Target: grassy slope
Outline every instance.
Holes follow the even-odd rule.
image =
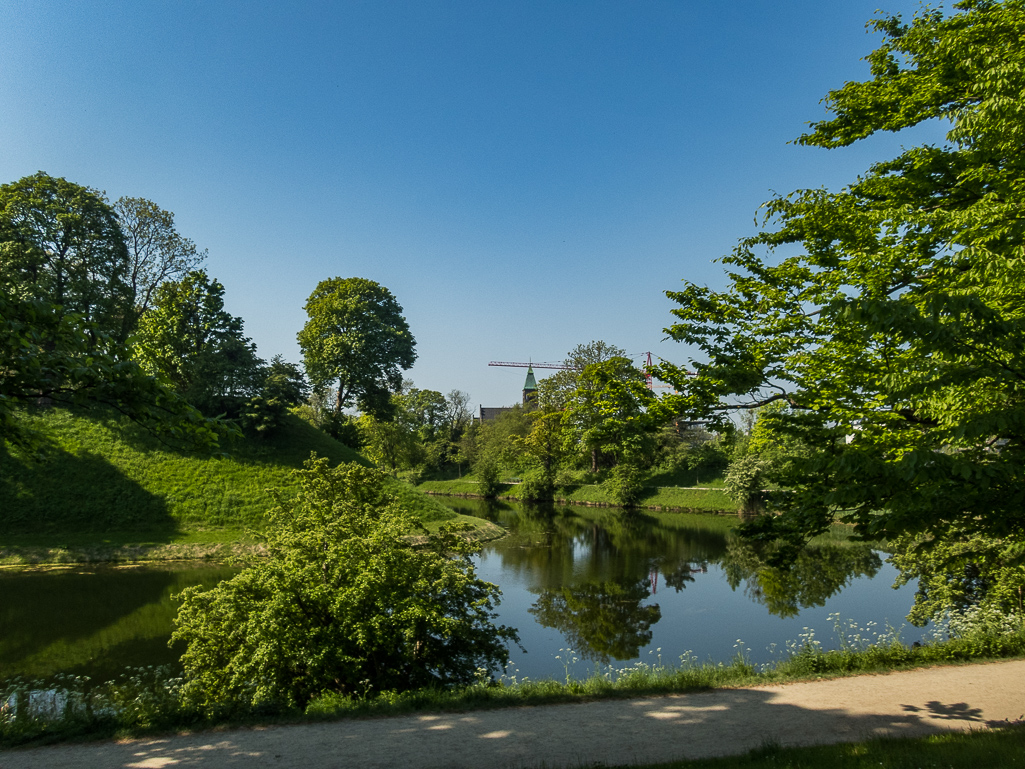
[[[56,409],[23,418],[46,437],[41,458],[0,450],[0,544],[72,549],[94,544],[118,549],[133,544],[156,545],[230,542],[246,539],[245,529],[260,528],[265,511],[275,504],[275,494],[289,494],[289,475],[314,452],[336,463],[350,461],[367,462],[362,456],[292,416],[277,435],[262,441],[237,440],[220,456],[202,456],[171,450],[138,428],[118,421],[75,415]],[[395,489],[426,523],[454,518],[451,511],[405,484],[396,482]]]

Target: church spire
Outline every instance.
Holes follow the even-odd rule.
[[[528,369],[523,389],[523,406],[535,403],[537,386],[532,366],[528,366]]]

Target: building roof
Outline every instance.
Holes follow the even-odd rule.
[[[533,391],[537,389],[537,386],[532,366],[528,366],[528,371],[526,377],[525,383],[523,389],[525,391]]]

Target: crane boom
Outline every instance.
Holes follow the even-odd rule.
[[[541,369],[572,370],[578,370],[577,366],[565,363],[541,362],[542,363],[523,362],[492,361],[487,364],[491,366],[514,367]],[[642,357],[645,361],[642,369],[645,376],[646,386],[651,390],[659,388],[670,388],[670,385],[654,384],[653,377],[651,372],[653,365],[653,356],[650,351],[634,357]],[[685,375],[694,376],[693,372],[685,371]]]
[[[570,370],[576,367],[562,363],[528,363],[516,362],[492,361],[487,365],[492,366],[521,367],[525,368],[532,367],[536,369],[547,369]]]

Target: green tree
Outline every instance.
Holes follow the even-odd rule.
[[[246,400],[260,392],[264,377],[263,362],[257,357],[255,347],[243,333],[243,320],[226,312],[223,305],[224,286],[201,270],[188,273],[181,281],[166,282],[157,289],[153,307],[140,318],[136,357],[148,371],[165,379],[173,389],[206,414],[226,413],[233,417],[238,416]]]
[[[369,279],[336,277],[319,282],[305,306],[309,319],[298,335],[306,370],[315,388],[320,389],[333,385],[337,387],[335,410],[337,414],[354,403],[365,413],[381,416],[388,415],[390,394],[401,387],[403,371],[409,369],[416,359],[415,342],[399,304],[388,289]]]
[[[562,363],[569,368],[557,371],[538,383],[538,403],[542,408],[553,409],[563,409],[574,398],[574,393],[580,385],[580,374],[589,365],[606,362],[616,357],[625,357],[625,351],[617,346],[608,344],[601,340],[595,340],[585,344],[579,344],[570,351]]]
[[[568,427],[568,414],[564,411],[539,410],[528,414],[530,422],[529,432],[519,440],[519,445],[523,452],[539,466],[545,478],[553,484],[559,469],[573,452],[572,436]]]
[[[526,436],[530,429],[528,412],[517,404],[500,414],[497,419],[480,424],[475,432],[476,446],[476,465],[485,462],[494,466],[496,474],[503,465],[517,473],[527,468],[519,442]]]
[[[382,466],[387,466],[394,472],[398,470],[427,470],[436,469],[445,463],[452,448],[449,438],[449,405],[440,392],[415,388],[411,380],[404,380],[399,391],[391,395],[387,419],[364,413],[356,421],[361,437],[361,443],[368,457]]]
[[[268,558],[206,592],[193,587],[184,592],[172,640],[184,641],[185,695],[206,708],[271,704],[300,709],[319,693],[330,692],[358,695],[469,683],[477,677],[479,668],[496,670],[508,660],[507,642],[516,640],[515,630],[493,624],[499,588],[476,577],[470,556],[475,548],[451,529],[432,536],[389,494],[383,473],[354,464],[330,468],[326,459],[312,459],[296,475],[298,494],[269,513]],[[415,546],[409,535],[420,534],[427,544]]]
[[[411,429],[410,425],[398,415],[390,419],[379,419],[370,414],[362,414],[354,421],[359,432],[361,449],[365,456],[380,467],[388,467],[395,475],[399,469],[409,469],[419,464],[423,457],[423,448],[415,431]]]
[[[567,406],[567,418],[579,431],[581,444],[590,455],[592,473],[604,466],[625,462],[637,463],[652,443],[652,435],[658,424],[651,408],[657,400],[647,387],[644,373],[634,367],[628,358],[617,356],[602,362],[588,365],[580,372],[577,385]]]
[[[18,296],[28,296],[43,300],[65,313],[77,315],[90,328],[124,339],[125,318],[132,313],[132,296],[127,282],[129,262],[128,250],[115,212],[97,191],[40,172],[15,182],[0,186],[0,279]]]
[[[780,537],[795,547],[839,518],[870,539],[922,534],[933,544],[979,535],[1022,540],[1025,530],[1025,318],[1025,225],[1019,209],[1025,185],[1025,5],[1020,1],[965,0],[951,16],[925,8],[908,24],[895,17],[880,17],[870,25],[883,34],[882,45],[869,56],[871,79],[847,84],[826,98],[832,114],[797,141],[825,149],[845,146],[881,131],[899,131],[933,120],[950,127],[943,146],[919,145],[870,167],[864,175],[840,191],[804,190],[768,202],[764,231],[742,241],[725,261],[732,284],[722,292],[691,284],[667,294],[679,304],[670,335],[699,349],[703,359],[690,363],[695,377],[666,364],[655,373],[681,391],[669,399],[678,413],[722,424],[739,399],[749,408],[780,400],[790,406],[774,418],[774,430],[812,449],[795,462],[788,493],[773,502],[779,517],[763,518],[747,532],[766,538]]]
[[[303,404],[309,396],[309,386],[304,374],[298,365],[287,362],[280,354],[274,356],[269,364],[262,369],[263,382],[260,391],[246,402],[242,415],[242,423],[246,429],[259,435],[265,435],[272,432],[281,425],[287,413]]]
[[[1019,539],[987,536],[976,533],[967,533],[959,537],[950,537],[938,543],[923,535],[904,535],[891,542],[893,553],[890,559],[902,572],[896,584],[917,583],[915,602],[907,618],[915,625],[925,625],[928,621],[939,619],[949,610],[961,611],[975,606],[1025,618],[1025,544]]]
[[[218,425],[205,419],[182,399],[144,371],[125,346],[82,318],[42,299],[18,297],[0,282],[0,444],[30,445],[36,437],[16,418],[19,409],[42,402],[80,409],[102,407],[123,414],[167,441],[197,449],[213,449],[218,443]]]
[[[447,431],[449,406],[444,396],[437,391],[416,388],[411,381],[407,380],[399,392],[393,395],[397,413],[419,437],[422,443],[430,443],[443,434],[447,439]]]
[[[206,258],[206,251],[200,252],[193,241],[183,237],[176,231],[173,213],[164,210],[151,201],[141,198],[120,197],[113,206],[125,238],[128,254],[127,282],[136,315],[130,317],[133,329],[138,316],[150,309],[157,289],[163,282],[180,280],[189,272],[197,268]]]
[[[448,428],[450,441],[457,441],[470,424],[472,419],[472,414],[469,407],[470,395],[457,389],[453,389],[445,396],[446,408],[446,421]]]

